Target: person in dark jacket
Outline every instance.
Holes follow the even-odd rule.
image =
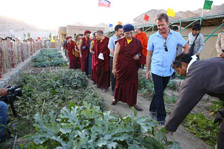
[[[178,99],[169,119],[165,126],[166,129],[171,132],[175,132],[180,124],[184,121],[185,118],[191,111],[201,99],[205,94],[219,98],[220,100],[224,102],[224,59],[219,57],[203,60],[197,61],[197,57],[196,55],[192,57],[187,54],[182,54],[177,56],[174,61],[172,67],[181,75],[186,77],[182,89],[179,94]],[[215,122],[220,122],[220,128],[218,136],[218,142],[217,140],[218,149],[224,149],[224,107],[218,111]]]

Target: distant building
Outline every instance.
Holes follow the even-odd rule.
[[[72,25],[68,25],[65,27],[59,27],[59,33],[58,31],[59,37],[60,44],[61,43],[65,40],[66,36],[72,36],[74,38],[75,33],[76,35],[79,34],[84,35],[82,34],[86,31],[84,30],[90,30],[92,33],[97,31],[98,30],[103,30],[104,32],[105,28],[106,27],[102,27],[86,26],[80,26]]]

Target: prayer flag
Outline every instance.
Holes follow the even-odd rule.
[[[122,25],[122,22],[120,21],[117,22],[119,23],[117,24]]]
[[[113,27],[113,24],[109,24],[109,27]]]
[[[203,9],[206,9],[211,10],[211,7],[213,3],[213,1],[205,0]]]
[[[173,17],[175,16],[175,11],[172,9],[168,8],[167,13],[168,16]]]
[[[149,17],[146,13],[144,19],[144,20],[148,21],[149,19]]]
[[[108,0],[99,0],[98,5],[98,6],[105,7],[110,7],[111,2]]]

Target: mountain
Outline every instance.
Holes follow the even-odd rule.
[[[158,10],[154,9],[152,9],[136,17],[133,21],[134,21],[134,25],[151,24],[155,24],[155,22],[156,18],[159,13],[166,13],[166,10],[162,9]],[[198,9],[194,11],[180,11],[176,12],[176,13],[175,17],[169,17],[170,21],[184,19],[195,17],[198,17],[202,15],[202,9]],[[211,10],[203,10],[203,16],[210,15],[219,14],[224,13],[224,4],[217,6],[213,6]],[[149,15],[149,21],[146,22],[144,19],[145,14]]]
[[[32,38],[36,39],[38,37],[48,37],[50,32],[51,32],[51,34],[55,32],[51,30],[48,30],[40,29],[34,26],[28,24],[23,21],[14,19],[9,17],[0,16],[0,37],[4,37],[14,35],[12,36],[19,37],[22,39],[24,38],[24,34],[28,35],[28,31],[30,33],[31,37]]]

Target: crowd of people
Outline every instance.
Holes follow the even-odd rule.
[[[104,35],[103,31],[99,30],[95,32],[91,38],[91,31],[86,30],[83,37],[77,34],[72,41],[72,37],[67,37],[63,47],[69,60],[69,69],[81,69],[86,75],[90,77],[94,84],[99,88],[106,92],[111,85],[113,100],[111,104],[115,105],[120,101],[125,103],[139,111],[143,109],[137,105],[138,75],[138,70],[146,65],[146,71],[145,78],[153,80],[154,86],[154,95],[149,106],[149,112],[152,118],[156,120],[170,132],[175,132],[179,126],[204,95],[207,94],[218,98],[224,102],[224,53],[224,31],[218,35],[216,46],[218,57],[205,60],[200,60],[200,54],[204,47],[204,41],[203,36],[200,32],[201,28],[200,24],[193,24],[192,31],[188,36],[188,40],[186,42],[178,31],[178,27],[174,25],[173,30],[169,28],[169,21],[168,17],[165,13],[161,13],[157,17],[156,21],[158,30],[147,39],[147,35],[138,28],[136,30],[132,24],[120,25],[116,25],[114,31],[114,35],[109,38]],[[171,76],[176,72],[186,77],[174,108],[167,122],[166,121],[166,112],[163,94]],[[215,121],[219,123],[220,129],[217,144],[219,149],[224,148],[224,107],[217,112]],[[5,120],[5,116],[2,116],[1,124]],[[6,94],[3,89],[1,94]],[[134,29],[136,33],[134,36]]]
[[[202,97],[205,93],[217,97],[224,102],[224,83],[223,79],[224,71],[224,50],[223,31],[218,36],[216,46],[218,57],[206,60],[200,60],[200,55],[204,47],[204,38],[201,32],[201,25],[197,23],[193,25],[192,30],[188,35],[187,42],[178,31],[178,27],[174,26],[170,30],[168,16],[162,13],[157,16],[156,22],[158,29],[157,33],[152,34],[148,40],[147,35],[139,28],[135,29],[133,25],[129,24],[123,25],[116,25],[114,31],[114,35],[109,38],[103,35],[103,31],[94,32],[91,40],[90,37],[91,31],[85,31],[84,36],[72,41],[71,37],[67,37],[64,47],[68,54],[69,60],[69,69],[80,69],[88,75],[96,86],[106,92],[111,85],[112,93],[114,99],[111,104],[115,105],[120,101],[125,103],[139,111],[143,111],[141,107],[137,106],[138,72],[139,68],[146,66],[146,71],[145,78],[153,80],[154,86],[154,95],[151,101],[149,108],[150,115],[162,125],[165,125],[166,129],[171,132],[175,131],[180,124]],[[168,122],[166,122],[166,112],[163,95],[170,78],[174,78],[176,72],[186,77],[184,86],[179,95],[178,100]],[[223,146],[220,139],[224,142],[223,116],[220,121],[219,146]],[[205,78],[215,72],[221,73],[209,80]],[[209,70],[207,74],[202,70],[209,69],[210,65],[212,72]],[[76,56],[72,55],[72,51],[79,53]],[[207,85],[211,83],[213,85]]]

